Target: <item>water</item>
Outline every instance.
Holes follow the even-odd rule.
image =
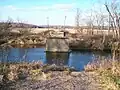
[[[92,52],[84,51],[86,52],[80,51],[72,51],[69,53],[46,53],[44,48],[43,47],[41,48],[11,48],[4,51],[0,51],[0,58],[1,62],[19,62],[23,61],[30,62],[37,61],[41,61],[45,64],[49,64],[64,65],[71,67],[74,67],[75,69],[80,71],[84,69],[84,66],[93,60],[97,57],[100,56],[100,57],[109,58],[111,57],[110,53],[98,52]]]

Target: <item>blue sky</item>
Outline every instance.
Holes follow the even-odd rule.
[[[40,25],[46,25],[47,20],[45,19],[48,17],[49,17],[49,21],[51,25],[63,25],[64,21],[64,17],[67,16],[66,23],[66,25],[75,25],[76,8],[79,8],[82,14],[86,12],[86,16],[92,8],[98,8],[100,7],[105,8],[101,6],[103,4],[105,0],[0,0],[0,20],[7,20],[8,18],[9,17],[13,19],[15,21],[19,20],[18,19],[23,22],[28,23]],[[81,17],[85,17],[85,14],[83,15],[81,15]]]

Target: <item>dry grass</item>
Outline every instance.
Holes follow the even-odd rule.
[[[13,63],[13,64],[11,63],[1,70],[2,72],[3,78],[4,76],[3,80],[4,82],[11,81],[22,80],[26,79],[33,80],[43,80],[50,79],[51,77],[51,72],[54,71],[66,71],[71,72],[73,70],[73,71],[75,70],[70,68],[66,67],[62,67],[61,65],[61,67],[54,65],[45,65],[41,62],[36,62],[28,63],[25,62],[21,63],[15,63],[17,64]]]
[[[2,76],[3,74],[4,76],[3,80],[5,81],[9,80],[12,81],[17,80],[21,78],[25,78],[29,75],[33,76],[31,74],[31,73],[33,70],[37,72],[38,75],[39,74],[41,73],[38,73],[39,68],[40,70],[43,64],[41,63],[43,62],[37,62],[27,63],[23,62],[25,63],[21,63],[13,64],[12,63],[10,64],[5,66],[5,68],[2,68],[1,72],[2,70],[1,74],[2,72]],[[43,72],[41,71],[39,71],[39,72]]]
[[[91,63],[90,63],[86,66],[85,67],[85,71],[92,71],[97,72],[100,76],[100,81],[102,86],[104,86],[104,89],[102,90],[120,90],[120,61],[116,60],[103,60],[99,61],[96,61],[95,63],[95,61]]]

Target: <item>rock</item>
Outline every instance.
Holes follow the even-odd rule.
[[[28,73],[26,72],[20,72],[18,75],[18,79],[23,80],[27,78],[28,77]]]
[[[13,81],[18,79],[18,76],[16,72],[10,71],[9,73],[4,75],[3,78],[4,81]]]
[[[25,44],[22,40],[18,43],[22,45]]]
[[[11,65],[13,64],[9,65],[9,68],[12,72],[12,70],[17,71],[18,67],[18,65]]]
[[[40,44],[45,45],[46,41],[44,40],[40,42]]]
[[[0,81],[1,83],[3,79],[3,75],[0,75]]]
[[[75,77],[80,75],[82,73],[80,72],[71,72],[71,76],[75,76]]]
[[[57,66],[54,64],[52,65],[48,65],[43,67],[42,71],[46,73],[46,72],[53,71],[70,71],[68,72],[77,71],[73,68],[72,68],[65,66]]]
[[[35,80],[46,80],[47,78],[46,74],[43,72],[42,71],[42,75],[39,75],[35,77]]]
[[[32,80],[32,78],[28,76],[26,79],[27,80]]]
[[[18,39],[16,41],[15,39],[15,44],[22,44],[20,45],[26,44],[22,41],[24,40]]]
[[[38,70],[31,70],[30,73],[30,77],[26,78],[28,79],[37,80],[46,80],[47,79],[47,75],[43,72],[42,73],[41,69],[36,69]]]
[[[33,44],[34,43],[31,39],[27,41],[29,42],[26,44]]]
[[[10,40],[9,39],[8,44],[12,44],[14,41],[15,40]]]
[[[32,41],[35,43],[33,44],[37,44],[38,43],[37,40]]]

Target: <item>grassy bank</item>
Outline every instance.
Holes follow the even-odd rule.
[[[34,85],[33,81],[38,83],[38,81],[40,82],[38,85],[40,87],[45,87],[41,85],[41,82],[46,81],[48,81],[52,82],[56,85],[57,82],[52,81],[55,79],[54,75],[56,75],[56,77],[60,77],[59,79],[62,80],[64,80],[61,78],[64,77],[65,79],[70,79],[70,82],[69,81],[64,81],[64,83],[68,82],[71,83],[75,80],[78,82],[75,85],[77,88],[80,84],[82,88],[88,88],[84,90],[120,90],[120,62],[116,60],[117,61],[107,60],[97,60],[99,61],[94,61],[90,63],[86,66],[85,67],[85,71],[81,72],[75,72],[74,69],[71,69],[67,67],[60,67],[53,65],[44,65],[40,62],[26,63],[20,63],[12,64],[12,63],[8,65],[3,66],[3,65],[0,66],[1,70],[1,74],[3,75],[3,80],[4,84],[9,82],[10,81],[17,83],[12,86],[14,86],[18,84],[22,88],[21,86],[24,84],[20,84],[21,79],[22,80],[24,81],[28,84],[28,88],[31,88],[29,87],[29,83],[28,81],[32,82],[32,86],[33,85],[37,86],[36,85],[35,83]],[[90,86],[91,88],[95,88],[97,89],[88,89],[90,88],[86,86]],[[61,75],[57,73],[62,73],[62,77],[61,77]],[[62,81],[57,85],[59,86],[61,82],[63,83]],[[85,81],[87,84],[87,85],[84,83]],[[96,87],[96,83],[97,81],[97,85]],[[51,84],[47,84],[48,86]],[[71,87],[70,84],[69,87]],[[99,88],[100,86],[100,89],[97,88]],[[74,89],[69,89],[72,90]],[[78,89],[81,90],[83,89]],[[21,88],[20,90],[22,90]],[[68,78],[69,77],[71,78]],[[10,83],[9,84],[10,86]]]
[[[103,37],[102,35],[97,35],[91,36],[87,35],[89,36],[82,36],[76,39],[77,40],[72,40],[74,41],[69,43],[71,44],[69,44],[71,49],[75,50],[79,49],[80,50],[99,50],[110,51],[112,47],[112,45],[115,41],[119,41],[113,38],[111,37],[113,36],[107,36]]]
[[[103,90],[100,88],[102,88],[98,82],[96,82],[97,77],[94,73],[82,72],[76,72],[73,70],[69,68],[65,67],[58,67],[54,65],[50,66],[46,65],[44,65],[40,62],[35,62],[31,63],[22,63],[10,64],[6,66],[6,72],[2,74],[4,75],[3,77],[2,84],[0,81],[0,89],[3,90],[18,90],[19,87],[19,90],[36,90],[40,89],[45,90],[79,90]]]
[[[88,71],[91,72],[95,72],[99,74],[100,78],[101,79],[99,79],[102,86],[104,87],[103,90],[120,90],[120,62],[117,60],[102,60],[100,61],[95,61],[91,63],[90,63],[86,66],[85,67],[85,71],[88,72]]]
[[[42,62],[35,62],[29,63],[23,62],[25,63],[16,63],[2,64],[1,62],[0,67],[0,75],[3,75],[3,81],[14,81],[23,79],[26,80],[26,78],[29,78],[30,80],[34,80],[38,79],[36,80],[46,79],[48,78],[48,74],[47,76],[48,72],[49,74],[53,71],[62,71],[60,72],[64,71],[71,72],[71,71],[75,71],[75,70],[74,68],[70,68],[66,66],[57,66],[53,64],[53,65],[42,64]]]

